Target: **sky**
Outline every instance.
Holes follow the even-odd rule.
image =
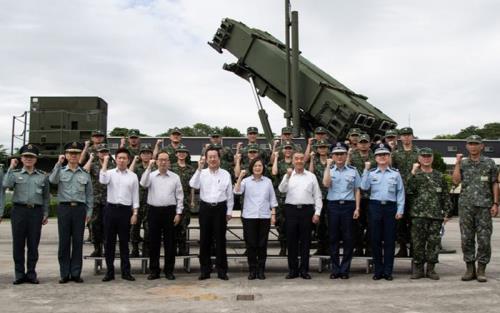
[[[243,131],[250,125],[260,126],[256,107],[249,84],[232,73],[222,70],[222,64],[237,61],[229,52],[219,54],[207,45],[225,16],[244,22],[248,26],[265,30],[284,42],[284,0],[43,0],[0,0],[0,144],[10,146],[12,116],[29,110],[29,96],[99,96],[109,103],[108,130],[117,127],[139,128],[144,133],[155,135],[175,126],[187,126],[200,122],[215,126],[231,126]],[[455,133],[470,125],[481,126],[489,122],[499,122],[500,108],[496,95],[500,85],[500,1],[492,0],[463,1],[459,0],[422,1],[399,0],[292,0],[292,9],[299,11],[300,49],[305,57],[354,91],[370,97],[368,101],[394,119],[401,127],[411,125],[419,138],[430,138],[439,134]],[[273,130],[276,134],[285,123],[282,110],[270,100],[264,98],[263,102]]]

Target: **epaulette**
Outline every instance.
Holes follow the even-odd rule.
[[[347,166],[346,164],[346,167],[352,169],[357,170],[356,167],[353,166],[348,164]]]
[[[35,169],[35,172],[39,173],[43,175],[44,175],[48,174],[44,171],[39,169]]]
[[[373,172],[373,171],[377,170],[377,167],[369,169],[369,172]]]
[[[394,171],[399,172],[399,170],[398,169],[393,167],[390,167],[388,168]]]
[[[19,172],[23,169],[15,169],[13,170],[11,171],[13,172]]]

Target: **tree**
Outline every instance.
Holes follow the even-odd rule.
[[[447,166],[443,159],[442,155],[438,152],[434,152],[433,157],[433,159],[432,168],[439,171],[446,174]]]
[[[188,126],[182,127],[177,127],[169,128],[166,132],[156,135],[160,137],[165,137],[169,136],[171,131],[175,128],[177,128],[182,132],[183,136],[206,137],[212,134],[216,133],[220,134],[225,137],[239,137],[243,136],[238,129],[226,126],[222,128],[218,127],[214,127],[203,123],[195,123],[192,127]]]
[[[110,136],[126,137],[129,134],[127,133],[133,129],[131,127],[131,129],[119,127],[116,127],[110,132]],[[134,129],[137,130],[139,132],[139,136],[147,137],[148,135],[141,132],[140,131],[139,129]]]
[[[435,139],[464,139],[471,135],[478,135],[485,139],[500,139],[500,123],[494,122],[485,124],[482,128],[472,125],[460,130],[457,134],[450,134],[438,135],[433,138]]]

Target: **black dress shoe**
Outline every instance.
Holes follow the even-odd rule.
[[[102,280],[103,282],[107,282],[111,281],[115,279],[114,274],[109,274],[107,273]]]
[[[218,273],[218,278],[222,280],[227,280],[229,279],[226,273]]]
[[[250,272],[248,276],[248,280],[255,280],[257,278],[257,274],[254,272]]]
[[[126,273],[121,275],[122,279],[129,281],[135,281],[135,279],[130,273]]]
[[[26,281],[27,283],[34,284],[38,284],[40,283],[38,279],[36,278],[27,278]]]
[[[381,275],[374,274],[376,275],[373,275],[372,279],[375,280],[379,280],[383,278],[383,276]]]
[[[257,278],[260,280],[264,280],[266,279],[265,275],[263,271],[259,271],[257,274]]]
[[[147,280],[155,280],[160,278],[160,275],[157,273],[152,273],[148,275]]]
[[[285,278],[286,279],[294,279],[300,276],[296,273],[288,273]]]
[[[312,278],[310,274],[308,273],[301,273],[300,276],[304,279],[308,280]]]
[[[79,276],[75,277],[72,277],[72,279],[70,279],[76,283],[82,283],[85,281]]]
[[[210,278],[210,273],[201,273],[198,279],[201,280],[211,279]]]
[[[169,280],[174,280],[176,279],[173,273],[166,273],[165,276],[166,279]]]
[[[384,275],[384,279],[388,281],[392,281],[393,279],[392,275]]]
[[[15,285],[19,285],[22,284],[26,282],[26,278],[22,277],[24,278],[20,278],[13,281],[14,286]]]
[[[332,273],[331,275],[330,273],[330,279],[338,279],[340,276],[341,275]]]
[[[68,277],[64,277],[60,279],[59,282],[60,284],[64,284],[69,282],[70,280],[70,278]]]
[[[349,279],[349,275],[347,274],[341,274],[340,277],[342,279]]]

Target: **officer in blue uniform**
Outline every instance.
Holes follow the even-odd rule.
[[[35,268],[38,260],[38,249],[41,233],[42,225],[47,224],[48,212],[50,196],[48,179],[45,173],[35,168],[36,163],[39,152],[39,148],[32,144],[28,144],[20,147],[21,161],[24,166],[20,169],[16,169],[19,161],[15,158],[12,159],[8,170],[4,178],[3,183],[4,187],[13,189],[13,195],[12,197],[13,207],[11,215],[11,222],[13,241],[13,257],[15,265],[15,279],[13,284],[17,285],[26,282],[33,284],[38,284],[39,282]],[[27,260],[25,269],[25,246],[27,246]]]
[[[343,143],[339,142],[332,149],[333,159],[328,159],[323,178],[323,185],[328,188],[327,201],[328,214],[332,271],[330,278],[335,279],[339,278],[344,279],[348,279],[353,252],[353,219],[358,219],[360,212],[360,190],[361,178],[356,168],[346,164],[347,156],[347,145]],[[339,250],[341,238],[343,242],[343,257],[341,262],[339,262]],[[332,167],[333,162],[336,164]]]
[[[383,278],[387,280],[393,280],[392,274],[394,261],[396,229],[396,219],[401,219],[403,215],[405,202],[403,182],[401,176],[397,170],[390,167],[390,147],[385,144],[377,144],[375,151],[375,159],[378,167],[370,170],[371,162],[365,162],[365,169],[362,176],[361,187],[364,190],[371,190],[369,209],[369,227],[371,231],[372,238],[372,252],[374,267],[375,266],[373,280],[379,280]],[[383,249],[383,259],[382,256],[382,247]]]

